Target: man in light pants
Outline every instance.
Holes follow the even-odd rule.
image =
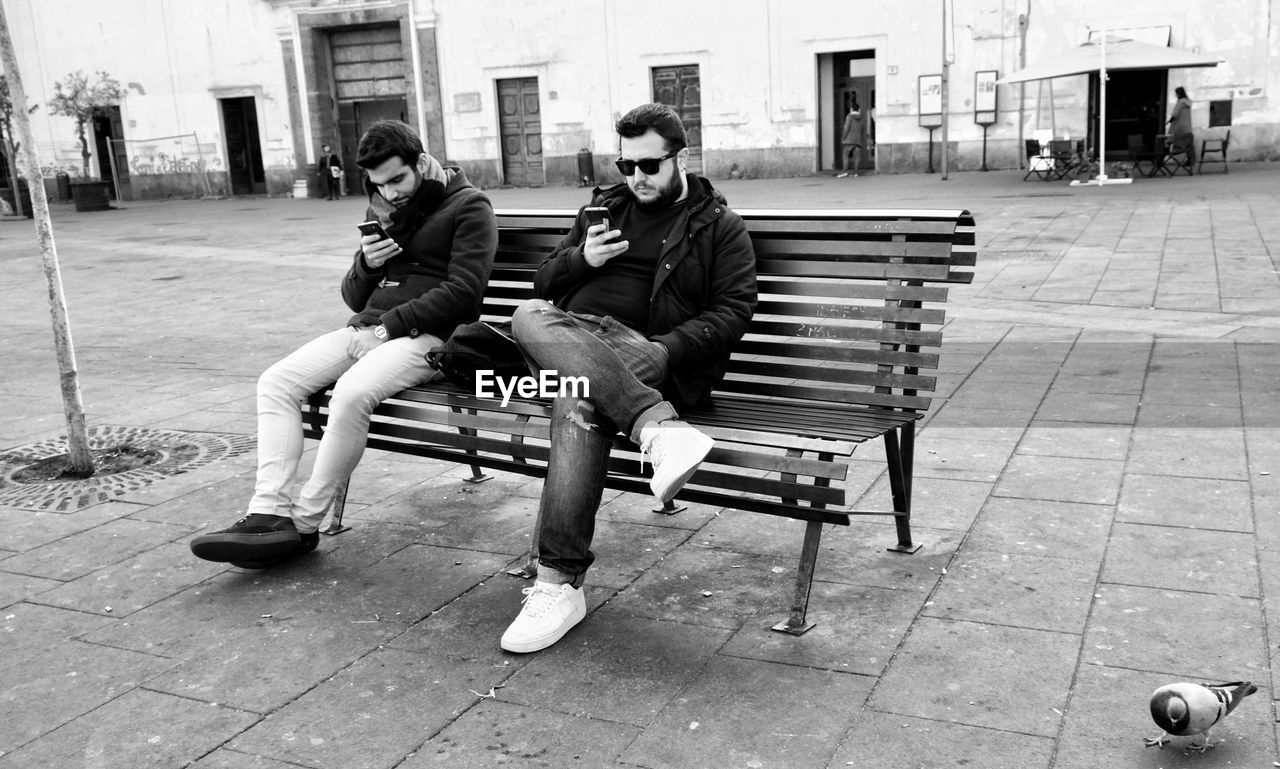
[[[345,327],[313,340],[269,368],[258,380],[258,467],[255,489],[245,516],[230,527],[194,538],[190,546],[196,557],[246,568],[266,568],[316,549],[319,527],[338,489],[358,464],[365,446],[372,410],[384,399],[405,388],[441,376],[425,362],[425,353],[448,337],[458,324],[477,320],[497,246],[496,221],[488,198],[471,185],[459,168],[444,168],[425,151],[418,135],[402,121],[382,121],[373,125],[360,140],[356,162],[366,173],[365,186],[369,201],[366,219],[380,221],[386,234],[364,235],[340,289],[345,302],[356,314]],[[301,405],[309,395],[333,384],[328,425],[321,440],[310,479],[298,491],[296,475],[303,448]]]

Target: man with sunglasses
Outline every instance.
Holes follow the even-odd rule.
[[[711,450],[714,440],[678,418],[678,411],[703,402],[726,372],[731,349],[746,332],[757,299],[754,250],[743,222],[707,180],[687,171],[687,136],[678,115],[666,105],[648,104],[633,109],[617,122],[621,154],[615,165],[627,181],[594,193],[590,206],[607,208],[607,223],[591,225],[581,210],[570,232],[538,269],[535,279],[536,298],[519,305],[513,316],[513,335],[533,368],[586,379],[588,395],[559,395],[553,399],[550,453],[539,511],[539,570],[519,615],[502,636],[501,647],[510,652],[534,652],[555,643],[585,616],[584,577],[594,558],[590,548],[595,516],[602,498],[612,438],[619,430],[637,444],[652,465],[651,491],[664,504],[672,499]]]
[[[461,168],[445,168],[427,152],[411,126],[397,120],[374,123],[359,141],[356,162],[366,172],[365,187],[369,202],[366,219],[379,221],[387,234],[363,234],[341,286],[342,298],[355,314],[343,328],[319,336],[270,367],[259,378],[257,388],[258,463],[255,489],[244,517],[230,527],[194,538],[189,547],[198,558],[248,568],[267,568],[316,549],[319,526],[338,489],[356,467],[365,447],[372,410],[384,399],[405,388],[441,376],[426,363],[425,354],[449,336],[458,324],[476,320],[497,248],[496,220],[489,199],[469,183]],[[330,416],[308,482],[295,489],[303,445],[301,404],[309,395],[331,384]]]

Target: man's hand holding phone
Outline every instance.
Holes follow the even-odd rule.
[[[583,251],[584,258],[591,267],[598,268],[614,257],[626,252],[630,242],[623,240],[608,243],[622,234],[620,230],[610,229],[609,214],[608,209],[603,207],[586,207],[584,211],[588,224]]]
[[[378,221],[368,221],[358,225],[361,235],[360,243],[365,262],[373,269],[379,269],[389,260],[402,253],[403,249],[393,240],[389,236]]]

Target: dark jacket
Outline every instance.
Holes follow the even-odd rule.
[[[414,218],[403,225],[407,232],[395,238],[404,251],[377,270],[371,270],[358,247],[353,265],[342,282],[342,298],[357,314],[346,324],[356,326],[385,325],[389,339],[429,334],[446,340],[461,323],[480,318],[480,305],[498,247],[498,229],[488,197],[470,184],[461,169],[448,168],[442,199],[432,211],[403,211]],[[389,204],[376,192],[371,192],[366,218],[387,222]]]
[[[723,196],[705,179],[688,173],[688,198],[685,211],[676,221],[662,253],[651,291],[647,336],[666,345],[669,355],[669,374],[662,393],[680,409],[701,402],[724,377],[732,348],[746,332],[757,302],[754,250],[742,219],[728,207]],[[592,269],[582,254],[587,222],[580,210],[571,230],[538,269],[535,279],[536,296],[563,305],[590,276]],[[590,205],[608,207],[615,217],[634,202],[625,183],[603,190],[595,189]]]
[[[415,202],[411,199],[403,213],[414,220],[403,223],[407,234],[396,236],[398,227],[391,232],[404,251],[377,270],[370,269],[358,248],[341,288],[344,302],[357,313],[347,324],[356,326],[385,325],[389,338],[430,334],[445,340],[458,324],[478,320],[483,296],[494,261],[497,244],[496,222],[489,198],[471,185],[460,168],[445,168],[448,178],[438,205],[432,210],[419,213],[408,210]],[[390,206],[377,192],[371,192],[366,218],[387,222]]]
[[[318,164],[318,171],[320,176],[325,177],[331,177],[331,167],[335,166],[340,169],[343,167],[340,156],[337,153],[331,152],[322,156]]]

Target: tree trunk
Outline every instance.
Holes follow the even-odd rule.
[[[77,133],[82,149],[83,177],[86,181],[90,179],[90,160],[91,156],[86,135],[86,121],[82,118],[77,120]]]
[[[74,352],[47,200],[44,189],[40,166],[31,131],[26,95],[22,82],[3,5],[0,1],[0,62],[8,75],[18,142],[22,148],[22,164],[30,187],[32,208],[48,289],[65,415],[68,430],[69,460],[71,472],[78,476],[87,477],[94,473],[93,459],[89,449],[86,421],[79,385]]]
[[[12,136],[12,125],[5,131],[5,148],[6,156],[9,160],[9,180],[14,196],[14,215],[21,216],[22,206],[18,192],[19,173],[17,159],[17,143]]]

